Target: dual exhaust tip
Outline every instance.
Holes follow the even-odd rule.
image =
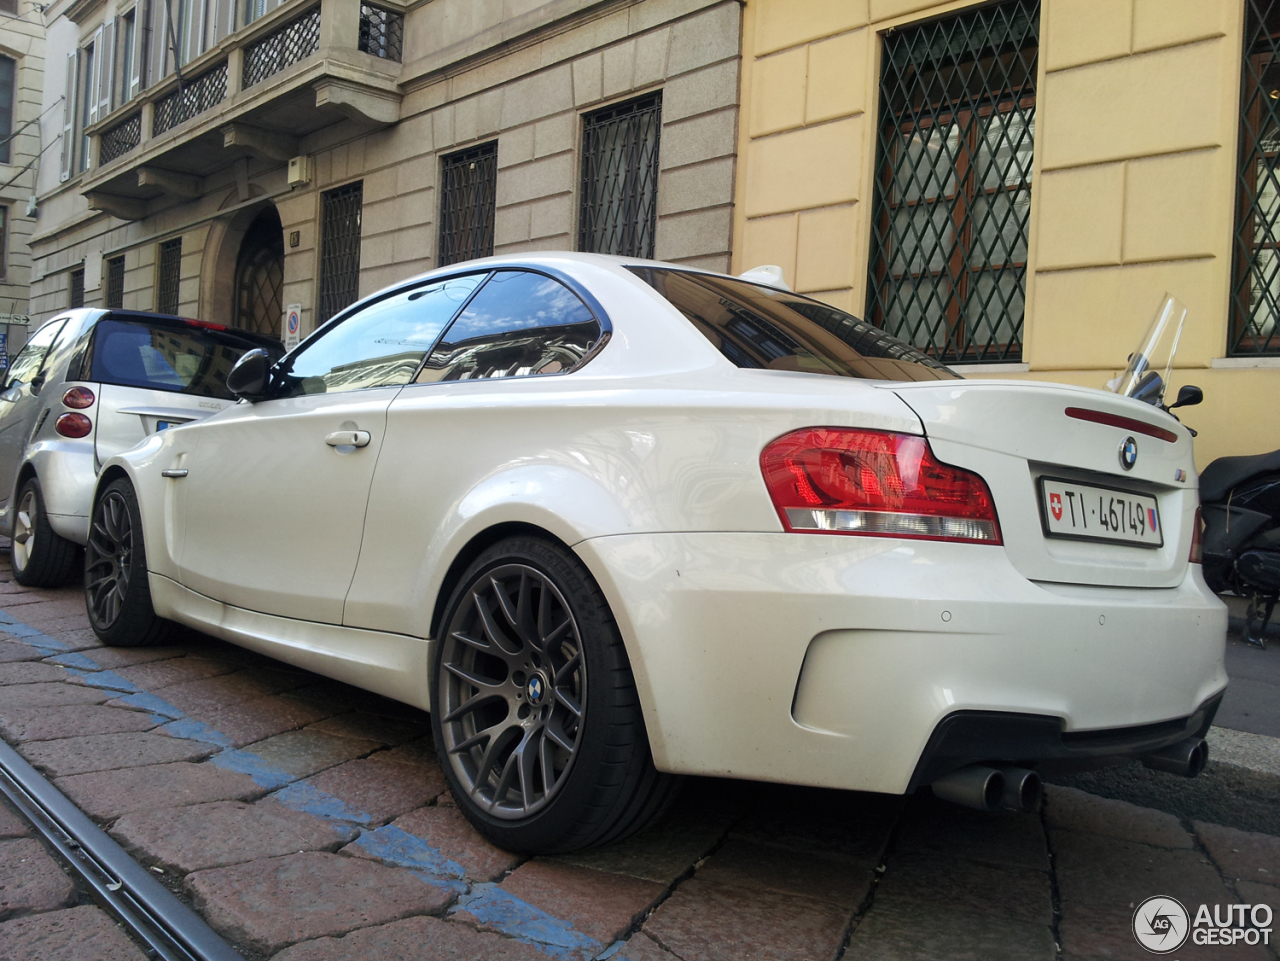
[[[935,796],[971,808],[987,811],[1005,810],[1030,813],[1039,811],[1043,798],[1043,785],[1037,772],[1022,768],[971,765],[956,770],[933,782],[931,787]],[[1208,745],[1202,738],[1193,737],[1140,757],[1142,763],[1149,768],[1192,778],[1202,773],[1208,759]]]
[[[1039,810],[1043,797],[1043,787],[1039,775],[1028,769],[1011,767],[999,768],[971,765],[952,772],[933,782],[931,786],[935,796],[968,807],[987,811],[1006,810],[1033,813]]]

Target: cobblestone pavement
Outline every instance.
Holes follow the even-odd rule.
[[[445,790],[424,714],[193,633],[164,648],[100,648],[86,624],[80,590],[29,591],[0,574],[0,734],[251,960],[322,961],[329,959],[627,959],[631,961],[976,959],[1146,959],[1129,928],[1135,905],[1154,895],[1171,895],[1189,906],[1268,903],[1280,913],[1280,839],[1053,786],[1043,815],[982,815],[920,795],[908,799],[711,780],[692,780],[673,812],[643,835],[617,846],[563,857],[523,859],[487,845],[469,826]],[[97,907],[79,902],[72,883],[21,823],[0,809],[0,957],[51,960],[143,957]],[[1187,945],[1178,958],[1274,959],[1275,949],[1241,943],[1231,947]]]

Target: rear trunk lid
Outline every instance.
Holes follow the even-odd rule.
[[[232,405],[233,401],[167,391],[103,383],[88,385],[99,394],[95,436],[95,452],[99,466],[111,457],[135,446],[149,434],[203,418]]]
[[[277,357],[281,352],[279,342],[222,326],[187,320],[117,310],[97,322],[81,373],[98,396],[94,441],[98,464],[142,441],[147,435],[207,417],[233,404],[235,399],[226,386],[226,377],[244,352],[261,346]]]
[[[987,381],[948,381],[916,384],[895,384],[890,388],[919,416],[937,459],[981,474],[993,493],[1007,555],[1018,570],[1030,580],[1115,587],[1173,587],[1185,577],[1198,494],[1190,434],[1172,416],[1145,404],[1102,391],[1054,384]],[[1066,534],[1059,514],[1087,496],[1090,508],[1073,534]],[[1130,515],[1115,529],[1105,517],[1117,506]],[[1159,546],[1146,519],[1152,506],[1157,511]],[[1122,448],[1131,442],[1132,464],[1127,470],[1122,461]],[[1136,520],[1142,520],[1142,546],[1135,542]],[[1131,538],[1126,544],[1100,539],[1122,537]]]

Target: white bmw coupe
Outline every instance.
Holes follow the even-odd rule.
[[[263,352],[247,353],[228,380],[241,402],[204,420],[154,434],[101,469],[86,560],[87,607],[97,636],[111,646],[156,642],[173,621],[429,711],[451,793],[483,834],[510,851],[553,852],[622,839],[661,812],[684,773],[902,794],[921,786],[975,807],[1036,805],[1039,769],[1082,768],[1129,758],[1192,777],[1205,763],[1203,738],[1223,694],[1226,609],[1204,586],[1198,555],[1197,482],[1189,433],[1167,412],[1103,391],[1037,383],[966,381],[918,351],[839,310],[771,286],[668,264],[570,253],[488,259],[437,270],[364,299],[323,326],[272,368]]]

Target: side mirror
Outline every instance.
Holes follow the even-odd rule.
[[[1179,391],[1175,402],[1167,408],[1170,410],[1180,407],[1199,405],[1203,400],[1203,392],[1199,387],[1192,385],[1184,385]]]
[[[266,391],[271,363],[267,350],[258,348],[247,352],[241,356],[232,369],[227,379],[227,388],[238,397],[253,402],[261,399]]]

